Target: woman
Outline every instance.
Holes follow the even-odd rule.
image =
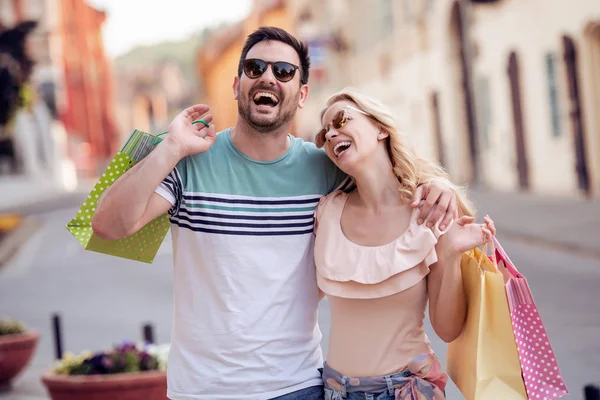
[[[418,183],[446,176],[439,166],[417,157],[405,144],[388,109],[351,89],[345,89],[330,98],[321,114],[323,128],[316,138],[317,147],[324,147],[331,160],[343,171],[354,178],[357,187],[349,192],[337,191],[322,199],[315,213],[315,255],[318,285],[323,294],[328,296],[331,309],[331,326],[328,358],[324,368],[325,399],[378,399],[445,399],[444,390],[447,378],[431,349],[423,328],[426,306],[429,301],[429,316],[434,330],[443,341],[450,342],[459,336],[465,320],[466,310],[460,267],[462,253],[491,240],[495,230],[492,222],[486,215],[484,224],[475,224],[469,206],[461,195],[457,195],[461,217],[448,227],[417,224],[418,210],[410,207],[412,195]]]

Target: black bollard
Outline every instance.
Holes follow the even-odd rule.
[[[143,338],[145,343],[154,344],[154,333],[152,324],[148,323],[143,326]]]
[[[584,399],[587,400],[600,400],[600,389],[598,386],[594,385],[586,385],[584,388]]]
[[[56,313],[52,317],[53,328],[55,348],[55,356],[57,360],[61,359],[63,354],[62,347],[62,341],[61,322],[60,315]]]

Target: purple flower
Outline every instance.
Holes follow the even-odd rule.
[[[103,353],[100,353],[96,354],[88,360],[84,361],[84,365],[87,365],[88,374],[100,374],[105,372],[104,359],[105,355]]]
[[[112,360],[108,357],[104,357],[102,361],[102,364],[106,370],[110,370],[113,368],[114,364],[113,360]]]
[[[121,352],[125,352],[135,350],[137,349],[135,344],[133,342],[127,341],[123,341],[121,345],[122,346],[117,346],[116,349]]]
[[[133,342],[125,341],[120,344],[107,351],[96,353],[91,357],[82,362],[80,366],[74,369],[73,375],[111,374],[115,373],[152,370],[157,370],[159,364],[157,358],[145,350],[139,350]]]

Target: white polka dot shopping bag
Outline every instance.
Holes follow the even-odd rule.
[[[152,221],[131,236],[118,240],[104,240],[94,234],[91,227],[91,221],[99,199],[106,189],[135,164],[149,154],[160,141],[159,137],[135,129],[124,146],[108,166],[79,210],[74,218],[65,226],[81,244],[87,250],[148,263],[152,262],[170,227],[170,223],[167,214],[161,216]]]
[[[560,398],[568,395],[568,391],[560,372],[556,358],[526,279],[516,268],[498,241],[494,238],[499,269],[504,275],[511,319],[526,388],[529,400],[551,400]]]

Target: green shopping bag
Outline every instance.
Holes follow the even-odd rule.
[[[65,226],[87,251],[88,250],[147,263],[152,263],[156,254],[168,231],[170,224],[167,213],[155,219],[131,236],[117,240],[103,240],[92,232],[91,221],[100,197],[108,187],[134,165],[148,155],[161,140],[160,135],[152,135],[135,129],[128,140],[109,165],[73,219]]]

